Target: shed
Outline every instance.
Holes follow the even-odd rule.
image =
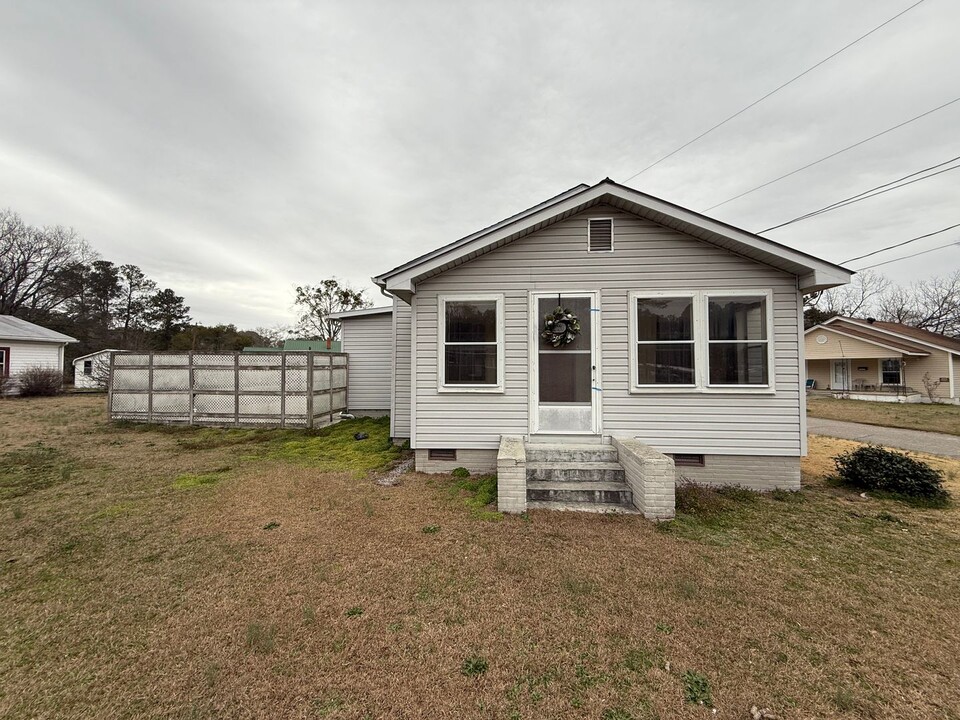
[[[356,415],[380,416],[389,413],[390,408],[393,365],[394,332],[392,307],[376,307],[337,313],[330,316],[341,321],[341,339],[343,351],[349,356],[348,399],[349,412]]]
[[[106,389],[109,383],[110,357],[112,353],[122,353],[127,351],[115,349],[105,349],[78,357],[73,360],[74,376],[74,387],[84,389]]]

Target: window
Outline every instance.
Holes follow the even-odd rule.
[[[83,360],[83,374],[87,376],[92,375],[92,370],[93,364],[92,360]]]
[[[503,300],[501,295],[462,297],[440,297],[441,332],[440,337],[440,389],[456,390],[501,391],[503,386],[502,369],[503,343],[502,316]]]
[[[608,218],[588,219],[588,252],[613,252],[613,220]]]
[[[693,324],[693,297],[658,297],[654,298],[636,298],[637,385],[659,385],[692,386],[696,384],[695,371],[695,350]]]
[[[883,359],[881,367],[881,382],[885,385],[901,385],[901,359],[891,358],[893,359]]]
[[[768,381],[767,315],[766,298],[753,296],[734,296],[730,297],[713,297],[708,299],[709,352],[708,359],[710,385],[766,385]]]
[[[8,377],[10,374],[10,351],[9,347],[0,347],[0,377]]]
[[[765,290],[745,291],[710,291],[647,293],[635,292],[630,294],[631,358],[631,387],[633,392],[658,391],[742,392],[746,391],[773,392],[773,351],[771,322],[772,292]]]

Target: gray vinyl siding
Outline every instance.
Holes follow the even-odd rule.
[[[393,322],[394,326],[394,360],[393,385],[391,397],[391,436],[397,438],[409,438],[411,434],[410,412],[411,406],[411,309],[409,305],[394,298]]]
[[[348,406],[350,411],[389,411],[391,387],[393,322],[391,313],[375,314],[342,319],[342,350],[348,354]]]
[[[501,435],[526,435],[529,431],[529,291],[598,290],[601,308],[602,434],[636,437],[664,452],[798,456],[801,452],[799,337],[800,298],[795,277],[608,206],[597,206],[418,284],[416,296],[416,448],[497,448]],[[629,393],[628,303],[630,291],[772,289],[775,351],[775,394]],[[505,295],[505,388],[502,394],[439,393],[437,389],[437,358],[438,294],[473,292]],[[614,253],[586,253],[588,217],[614,217]]]

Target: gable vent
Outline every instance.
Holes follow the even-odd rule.
[[[590,219],[588,222],[588,252],[613,252],[613,219]]]

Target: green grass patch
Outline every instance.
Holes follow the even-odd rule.
[[[256,623],[251,623],[247,626],[246,635],[246,643],[248,648],[253,652],[257,654],[267,654],[272,652],[275,647],[276,627],[273,625],[267,625]]]
[[[340,422],[315,431],[280,431],[257,446],[258,455],[318,468],[327,471],[353,471],[364,472],[385,467],[398,458],[403,451],[389,439],[389,417],[375,418],[364,417]],[[354,435],[364,433],[368,436],[361,440],[355,440]]]
[[[231,468],[221,468],[215,470],[203,473],[187,473],[177,476],[172,486],[179,490],[185,490],[218,483],[222,478],[224,473]]]
[[[69,458],[62,450],[38,443],[29,447],[5,453],[0,457],[0,499],[9,499],[28,495],[48,487],[71,480],[73,465]]]
[[[682,673],[681,680],[684,690],[684,697],[688,702],[709,707],[713,706],[711,689],[708,679],[702,674],[695,671],[689,670]]]
[[[488,661],[483,657],[474,655],[469,657],[464,660],[461,666],[461,674],[470,677],[478,676],[486,672],[489,667]]]
[[[489,521],[498,521],[503,519],[503,514],[489,508],[495,504],[497,499],[497,478],[496,473],[476,476],[454,477],[451,486],[451,494],[456,497],[461,498],[465,505],[471,509],[473,516],[479,519]]]

